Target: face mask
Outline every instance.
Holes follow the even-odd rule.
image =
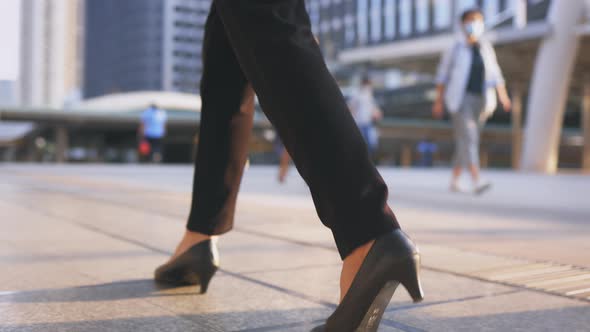
[[[476,20],[465,24],[465,30],[468,36],[471,37],[478,39],[482,36],[485,30],[485,27],[483,22],[479,20]]]

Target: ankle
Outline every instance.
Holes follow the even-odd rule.
[[[178,244],[170,260],[172,260],[179,256],[185,252],[193,246],[210,239],[215,238],[211,236],[206,234],[186,230],[181,240]]]
[[[201,233],[188,230],[186,230],[182,240],[184,240],[195,243],[201,242],[206,240],[210,240],[213,236]]]
[[[368,253],[374,244],[375,240],[371,240],[355,249],[355,250],[344,259],[343,264],[340,281],[340,289],[341,293],[340,297],[341,301],[350,287],[359,269]]]
[[[372,240],[358,247],[349,254],[344,260],[345,264],[348,261],[353,261],[362,262],[370,250],[375,240]]]

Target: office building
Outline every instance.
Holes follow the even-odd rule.
[[[16,102],[16,86],[15,81],[11,80],[0,80],[0,106],[15,106]]]
[[[408,39],[412,39],[423,36],[448,33],[457,27],[456,20],[461,12],[468,8],[478,7],[482,9],[489,23],[495,24],[519,1],[511,0],[362,0],[307,0],[307,6],[314,33],[318,37],[325,55],[328,59],[334,59],[341,50],[381,44]],[[530,3],[545,3],[548,1],[537,0]]]
[[[70,99],[77,95],[80,87],[81,80],[83,24],[82,20],[83,0],[22,0],[21,15],[21,60],[19,74],[19,103],[27,107],[45,107],[60,108]]]
[[[210,0],[87,0],[86,9],[85,65],[84,94],[86,99],[116,93],[140,91],[169,91],[189,93],[198,93],[199,84],[202,70],[201,52],[205,21],[209,10]]]

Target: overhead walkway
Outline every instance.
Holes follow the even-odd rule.
[[[106,140],[113,146],[129,145],[132,150],[136,143],[136,132],[140,117],[140,111],[113,112],[31,109],[0,109],[0,120],[4,120],[6,124],[18,124],[24,121],[34,128],[34,134],[17,141],[11,141],[12,146],[22,145],[22,149],[27,150],[35,149],[33,142],[37,136],[47,137],[56,144],[56,161],[62,162],[68,161],[67,152],[70,148],[84,146],[83,142],[89,142],[88,149],[96,149],[100,142]],[[452,152],[452,131],[450,123],[432,120],[401,118],[387,116],[380,124],[380,160],[403,166],[412,166],[417,157],[414,148],[417,143],[427,138],[437,141],[441,149],[440,158],[443,162],[449,159]],[[200,120],[200,112],[175,110],[168,112],[169,121],[167,125],[169,134],[166,139],[167,144],[187,146],[187,150],[184,162],[191,161],[195,146]],[[506,149],[510,149],[512,131],[509,125],[495,124],[486,127],[483,134],[486,144],[495,148],[483,147],[484,167],[488,160],[496,160],[489,165],[503,166],[506,164]],[[251,153],[267,153],[273,150],[275,133],[270,123],[262,113],[256,111],[251,144]],[[576,152],[582,140],[582,132],[578,130],[567,130],[563,132],[560,144]],[[22,151],[24,160],[33,161],[32,157],[26,157],[33,151]],[[576,164],[575,158],[569,157],[569,162]],[[15,160],[5,156],[4,160]]]

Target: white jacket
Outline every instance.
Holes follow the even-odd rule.
[[[357,125],[362,126],[371,124],[373,121],[375,112],[379,110],[379,108],[374,98],[373,89],[364,87],[361,87],[355,94],[351,100],[350,104],[353,116]]]
[[[473,55],[471,47],[464,38],[461,38],[444,53],[440,62],[436,79],[436,83],[445,85],[445,102],[449,112],[454,113],[459,110],[465,96],[469,78],[473,57]],[[496,87],[505,83],[501,70],[498,64],[496,54],[493,47],[490,42],[482,39],[479,43],[485,69],[484,82],[485,112],[489,115],[493,113],[497,106]]]

